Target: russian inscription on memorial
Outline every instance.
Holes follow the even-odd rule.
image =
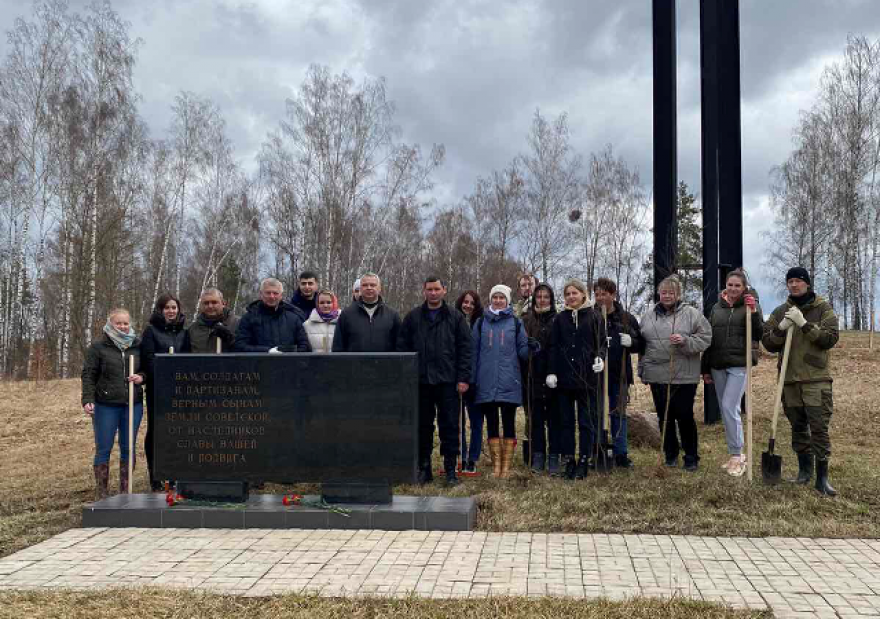
[[[168,479],[303,482],[353,480],[413,483],[416,469],[417,367],[415,354],[157,355],[155,370],[156,435],[155,456],[157,476]]]

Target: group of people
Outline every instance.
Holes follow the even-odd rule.
[[[140,426],[143,391],[147,397],[146,461],[153,489],[161,484],[153,475],[153,368],[156,353],[289,352],[418,352],[418,482],[424,484],[433,481],[431,461],[436,421],[446,483],[456,485],[460,453],[464,471],[475,472],[482,450],[484,420],[493,476],[508,478],[517,444],[516,411],[521,405],[526,411],[530,471],[580,480],[594,467],[632,468],[628,453],[626,408],[634,378],[632,355],[638,354],[637,375],[650,389],[662,430],[666,466],[677,467],[681,451],[685,471],[697,471],[700,459],[693,409],[698,382],[714,383],[724,425],[729,456],[723,467],[733,476],[741,475],[745,465],[740,405],[746,384],[746,321],[750,320],[755,364],[759,341],[771,352],[782,351],[789,328],[793,335],[783,398],[799,466],[798,483],[810,483],[816,470],[816,488],[825,494],[836,494],[828,482],[829,424],[832,408],[828,352],[838,341],[837,319],[830,305],[812,292],[809,272],[798,266],[787,273],[788,299],[764,322],[758,300],[743,270],[732,271],[708,318],[682,300],[681,282],[673,275],[658,284],[658,300],[638,319],[619,304],[615,281],[598,278],[591,291],[577,278],[564,283],[561,309],[551,286],[525,274],[518,280],[516,303],[508,285],[493,286],[485,309],[476,290],[464,291],[452,307],[446,302],[447,287],[440,277],[427,277],[422,286],[424,302],[402,318],[382,300],[380,276],[366,272],[355,284],[351,301],[343,311],[334,292],[320,288],[316,273],[301,272],[297,290],[287,302],[281,281],[269,277],[260,283],[259,296],[240,319],[231,314],[220,291],[212,288],[201,293],[198,316],[187,328],[180,300],[168,293],[159,297],[148,325],[139,338],[132,328],[130,313],[123,308],[111,311],[102,334],[87,350],[82,376],[83,411],[92,417],[96,447],[94,470],[98,498],[108,494],[109,459],[117,432],[120,446],[120,493],[128,489],[128,382],[135,388],[134,426]],[[462,415],[467,410],[471,436],[465,436]],[[610,423],[602,423],[605,399]]]

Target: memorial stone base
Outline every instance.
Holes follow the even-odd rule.
[[[259,494],[250,496],[245,503],[214,506],[200,502],[195,505],[184,502],[171,506],[167,506],[165,494],[146,494],[116,495],[83,507],[82,527],[111,527],[273,529],[349,529],[398,531],[411,530],[473,531],[476,517],[476,501],[471,497],[454,498],[442,497],[394,496],[390,504],[337,504],[333,506],[350,510],[346,516],[327,509],[305,505],[287,506],[282,505],[282,495]],[[308,502],[320,499],[315,495],[307,495],[304,499]]]

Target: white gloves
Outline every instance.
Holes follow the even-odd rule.
[[[278,347],[272,347],[268,352],[268,353],[273,354],[282,354],[282,351],[279,350]]]
[[[622,347],[632,347],[632,339],[630,335],[625,333],[620,333],[620,342]]]
[[[779,330],[784,331],[786,331],[792,326],[793,322],[786,317],[785,317],[779,322],[778,326]]]
[[[548,374],[545,382],[547,387],[554,390],[557,386],[557,376],[554,374]]]
[[[801,311],[796,307],[792,307],[786,312],[785,317],[795,324],[800,328],[806,324],[806,320]]]
[[[592,366],[593,371],[597,374],[602,372],[604,369],[604,363],[601,357],[596,357]]]

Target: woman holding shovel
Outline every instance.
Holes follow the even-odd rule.
[[[473,382],[463,396],[463,404],[467,411],[470,428],[470,437],[465,436],[464,422],[462,419],[462,437],[463,469],[464,473],[476,474],[476,464],[479,460],[482,448],[483,412],[474,402],[476,390]],[[468,290],[461,294],[454,306],[465,315],[471,331],[479,317],[483,316],[483,307],[480,296],[476,291]]]
[[[712,337],[709,322],[697,309],[681,302],[682,288],[680,280],[674,275],[663,280],[658,287],[659,303],[648,309],[640,321],[644,347],[638,366],[640,379],[649,385],[658,415],[664,443],[665,464],[670,467],[677,467],[679,448],[684,450],[684,470],[696,472],[699,460],[697,427],[694,419],[693,406],[700,375],[700,354],[709,347]]]
[[[746,345],[753,349],[752,362],[753,366],[757,364],[757,351],[763,328],[762,312],[757,302],[757,295],[751,290],[745,273],[740,268],[728,273],[725,289],[719,296],[719,300],[712,308],[709,319],[712,330],[712,343],[703,355],[701,371],[704,383],[715,385],[715,391],[724,424],[729,457],[722,467],[732,476],[741,476],[745,471],[745,457],[743,453],[743,432],[740,410],[742,398],[746,388]],[[752,320],[751,342],[746,343],[746,320]]]
[[[129,483],[128,464],[130,450],[128,438],[129,418],[129,383],[134,383],[134,402],[133,411],[134,445],[143,411],[142,401],[145,376],[140,369],[140,342],[130,324],[130,315],[127,310],[120,308],[111,311],[103,330],[103,335],[93,342],[87,350],[82,373],[82,405],[84,413],[91,417],[95,438],[94,474],[96,483],[96,501],[108,496],[109,462],[117,430],[119,434],[120,460],[120,493],[127,492]],[[134,361],[134,372],[130,372],[132,357]]]

